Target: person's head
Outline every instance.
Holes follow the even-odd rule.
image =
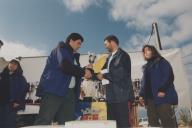
[[[0,39],[0,49],[3,45],[3,43]]]
[[[91,80],[94,74],[94,70],[90,68],[87,68],[86,67],[85,72],[90,72],[88,73],[89,75],[86,74],[84,77],[85,79],[90,80]]]
[[[75,52],[80,48],[82,43],[84,40],[82,36],[78,33],[71,33],[66,39],[65,43],[71,46],[74,52]]]
[[[19,61],[15,60],[16,59],[12,59],[9,63],[8,66],[9,71],[14,72],[24,73],[23,72],[23,71],[20,65]]]
[[[158,52],[156,48],[152,45],[144,45],[142,49],[143,55],[145,60],[148,60],[146,61],[156,58],[161,57],[160,53]]]
[[[119,41],[117,37],[113,35],[108,35],[110,36],[105,37],[104,42],[104,44],[106,48],[109,52],[112,52],[116,50],[117,48],[118,50],[119,45]]]

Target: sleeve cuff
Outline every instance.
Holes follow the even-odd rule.
[[[109,80],[105,79],[104,79],[100,82],[102,82],[102,85],[106,85],[110,83]]]
[[[105,74],[109,72],[108,69],[103,69],[103,71],[102,69],[100,73],[102,74]]]

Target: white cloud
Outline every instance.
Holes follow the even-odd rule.
[[[72,12],[83,12],[84,11],[92,5],[100,5],[98,4],[102,1],[100,0],[63,0],[64,5],[68,8],[66,9],[68,9]]]
[[[180,45],[186,41],[192,40],[192,23],[191,25],[192,17],[192,9],[191,0],[107,0],[107,1],[111,6],[110,10],[109,11],[109,15],[116,21],[124,21],[127,27],[129,27],[133,28],[138,31],[138,34],[132,36],[128,42],[128,47],[130,44],[134,46],[135,43],[137,43],[138,39],[135,38],[139,38],[140,42],[142,36],[144,40],[145,39],[146,33],[150,31],[152,23],[157,20],[159,29],[162,45],[164,47],[176,47]],[[62,0],[65,6],[72,12],[82,12],[89,8],[90,6],[97,5],[95,6],[101,5],[101,4],[103,0]],[[140,43],[141,46],[144,43]]]
[[[151,24],[155,21],[157,21],[159,27],[162,44],[164,46],[177,46],[181,44],[185,41],[188,41],[192,39],[192,23],[191,25],[192,17],[192,9],[191,0],[137,0],[108,0],[108,1],[111,5],[110,15],[111,15],[114,20],[119,21],[123,21],[128,25],[126,26],[134,28],[139,31],[137,32],[140,33],[143,37],[142,33],[147,32],[151,29]]]
[[[183,46],[181,50],[182,50],[182,53],[183,57],[186,57],[190,55],[191,53],[192,55],[192,42],[188,44],[184,46]],[[192,62],[192,59],[191,60]]]
[[[173,23],[175,27],[174,26],[172,33],[171,31],[171,35],[163,35],[162,39],[166,44],[167,45],[172,46],[170,45],[174,45],[176,46],[192,39],[192,22],[191,24],[192,18],[192,12],[190,13],[186,13],[178,16],[174,23]]]
[[[149,37],[146,37],[142,35],[138,34],[134,35],[136,36],[132,36],[130,40],[129,39],[125,45],[125,48],[130,52],[141,51],[143,46],[145,44],[147,44]],[[143,45],[141,45],[142,43]]]
[[[32,56],[39,56],[46,55],[46,51],[37,49],[35,48],[29,47],[25,45],[20,42],[16,42],[4,40],[1,40],[5,43],[4,44],[0,50],[0,57],[4,57],[7,61],[8,60],[21,56],[21,57]]]

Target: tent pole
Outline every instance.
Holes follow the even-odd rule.
[[[156,38],[156,42],[159,50],[162,50],[162,48],[159,34],[158,29],[157,22],[154,22],[152,25],[153,29],[154,27]]]

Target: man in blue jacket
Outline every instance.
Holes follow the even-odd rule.
[[[67,38],[65,44],[64,42],[60,42],[56,48],[52,50],[52,51],[49,57],[48,57],[46,65],[40,80],[40,86],[37,92],[37,95],[42,97],[42,101],[41,101],[39,114],[35,122],[35,125],[46,125],[50,124],[54,121],[58,122],[58,124],[63,124],[66,122],[64,121],[69,121],[74,120],[75,107],[78,96],[79,98],[80,88],[80,80],[83,76],[87,78],[91,77],[91,73],[89,70],[81,68],[79,62],[79,57],[80,55],[76,52],[80,48],[83,41],[83,37],[80,34],[76,33],[71,33]]]

